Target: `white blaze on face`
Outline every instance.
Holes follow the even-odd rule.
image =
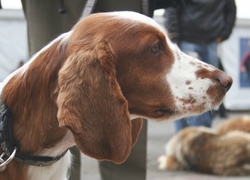
[[[176,46],[174,50],[175,59],[174,63],[169,74],[167,74],[167,81],[169,84],[176,104],[175,106],[177,112],[181,112],[186,113],[193,110],[204,111],[204,106],[209,109],[213,106],[212,101],[208,96],[207,91],[213,84],[212,79],[197,77],[196,72],[202,68],[212,71],[216,69],[212,66],[207,64],[197,59],[187,55],[181,52]]]

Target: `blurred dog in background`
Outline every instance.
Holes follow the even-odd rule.
[[[158,158],[159,164],[159,168],[165,170],[189,170],[204,173],[226,176],[231,176],[250,175],[250,116],[243,116],[228,120],[220,124],[216,129],[201,127],[188,127],[181,131],[172,138],[169,141],[166,146],[166,155],[163,155]]]

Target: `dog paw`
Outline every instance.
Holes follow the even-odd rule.
[[[161,170],[166,170],[167,164],[167,156],[163,155],[161,156],[157,159],[158,164],[159,162],[158,168]]]

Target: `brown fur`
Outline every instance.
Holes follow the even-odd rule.
[[[57,50],[58,48],[58,41],[47,51],[38,56],[37,60],[32,63],[30,67],[22,77],[18,74],[13,77],[5,87],[2,93],[2,99],[11,110],[14,123],[13,129],[14,135],[19,151],[26,154],[36,154],[44,148],[51,148],[55,144],[62,139],[66,132],[66,128],[58,128],[58,122],[52,120],[56,118],[56,105],[53,99],[53,88],[55,88],[55,80],[56,80],[58,71],[63,62],[63,52]],[[27,166],[22,163],[12,161],[3,173],[0,173],[0,179],[20,179],[24,180],[27,179]],[[43,107],[43,111],[41,111],[41,107]],[[26,128],[31,127],[33,128]]]
[[[224,134],[222,133],[226,133],[228,132],[237,130],[246,132],[250,133],[250,116],[243,115],[245,116],[241,116],[234,118],[223,121],[217,128],[218,132]]]
[[[84,34],[77,33],[77,26],[70,42],[66,45],[59,40],[39,55],[30,65],[23,75],[17,74],[13,76],[3,90],[1,99],[11,110],[14,123],[14,134],[15,138],[18,143],[18,150],[27,154],[37,154],[45,148],[51,148],[60,141],[65,135],[68,127],[73,132],[76,143],[83,153],[100,160],[110,160],[117,163],[121,163],[126,160],[132,147],[136,141],[142,125],[142,119],[138,118],[131,122],[128,111],[128,104],[122,93],[116,79],[116,58],[110,48],[110,44],[99,42],[99,45],[95,45],[94,51],[90,50],[93,39],[88,39],[91,35]],[[13,160],[7,167],[5,171],[0,174],[0,179],[27,179],[27,166]],[[79,38],[75,35],[84,35],[80,40],[85,42],[79,42]],[[97,34],[93,30],[92,34]]]
[[[160,167],[161,169],[172,170],[191,170],[206,173],[226,176],[235,175],[233,176],[244,175],[250,175],[250,134],[238,130],[238,127],[236,130],[232,130],[222,133],[217,131],[210,128],[200,127],[189,127],[182,130],[169,141],[166,147],[166,156],[159,157]]]
[[[132,147],[136,142],[143,120],[139,118],[132,121],[130,115],[138,115],[135,117],[149,117],[155,119],[167,119],[182,116],[190,112],[175,112],[174,99],[166,77],[176,59],[173,50],[169,47],[165,35],[152,25],[124,18],[118,18],[114,15],[100,13],[89,17],[77,23],[70,33],[57,39],[39,53],[29,65],[16,71],[3,87],[1,99],[9,108],[12,114],[14,129],[14,135],[19,151],[31,155],[40,153],[47,149],[51,149],[63,140],[69,130],[73,134],[74,142],[84,154],[100,160],[108,160],[118,164],[124,162],[129,155]],[[0,173],[0,179],[27,179],[27,166],[12,160],[4,172]],[[209,107],[217,105],[222,99],[228,88],[223,88],[216,77],[211,74],[209,69],[204,68],[205,66],[197,69],[204,69],[201,76],[211,80],[211,89],[220,92],[221,96],[213,98],[216,102],[212,103]],[[204,111],[207,107],[199,106],[197,111],[196,106],[191,106],[189,110],[193,113]],[[155,44],[160,44],[160,50],[156,53],[151,52]],[[215,74],[224,73],[214,68]]]

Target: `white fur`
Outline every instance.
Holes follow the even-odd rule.
[[[67,180],[68,176],[68,172],[70,168],[71,162],[71,153],[68,151],[64,156],[64,157],[54,164],[50,166],[41,167],[33,166],[29,166],[28,169],[28,179],[31,180]]]
[[[71,153],[68,151],[59,161],[52,165],[43,167],[31,166],[28,167],[28,176],[29,180],[42,180],[46,179],[50,180],[66,180],[68,172],[71,166]],[[75,144],[72,133],[68,131],[65,137],[56,146],[51,149],[46,149],[42,151],[44,152],[39,153],[39,155],[44,156],[57,156],[61,154],[70,147],[71,147]]]
[[[193,106],[198,107],[204,104],[206,105],[205,109],[210,109],[214,107],[213,100],[208,96],[207,91],[209,87],[213,84],[211,80],[206,78],[202,79],[197,77],[196,73],[201,67],[210,71],[216,70],[213,66],[207,64],[197,59],[187,55],[182,52],[176,47],[173,51],[175,56],[175,60],[170,73],[167,74],[166,79],[169,84],[174,98],[176,103],[175,106],[176,107],[175,112],[182,112],[182,114],[186,116],[191,114],[188,113],[194,113],[189,109],[195,109],[190,107]],[[190,99],[190,103],[184,103],[179,99],[186,99],[184,100]],[[190,85],[185,84],[189,80]],[[193,89],[188,89],[191,87]],[[200,110],[203,111],[203,109]]]
[[[161,155],[157,160],[158,164],[159,162],[158,168],[161,170],[165,170],[167,166],[167,160],[168,156],[164,155]]]

